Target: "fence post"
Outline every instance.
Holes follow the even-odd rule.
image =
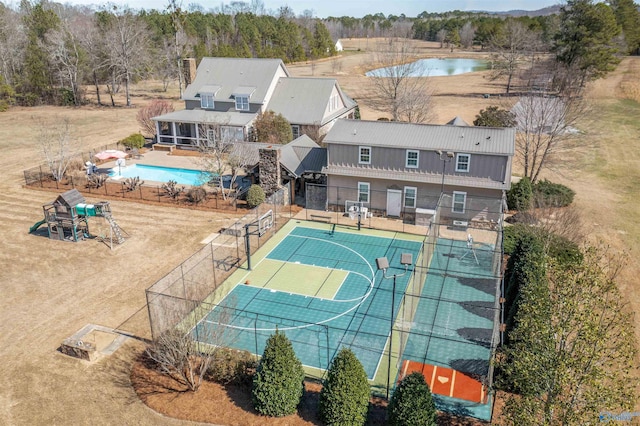
[[[142,191],[142,185],[139,186],[139,191],[140,199],[143,200]]]
[[[39,181],[42,189],[43,185],[43,179],[42,166],[39,166]]]
[[[71,181],[71,185],[74,190],[75,188],[74,179],[72,175],[70,177]]]
[[[122,194],[123,194],[122,196],[124,200],[125,197],[125,193],[124,182],[122,182],[121,186]]]
[[[157,186],[157,190],[158,202],[161,202],[160,197],[160,186]]]

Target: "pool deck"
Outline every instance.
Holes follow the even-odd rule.
[[[147,151],[142,154],[140,158],[136,159],[129,157],[125,159],[127,165],[134,164],[179,168],[192,169],[201,169],[199,162],[200,157],[192,156],[170,155],[169,152],[163,151]],[[116,166],[115,160],[100,164],[99,169],[109,169]]]

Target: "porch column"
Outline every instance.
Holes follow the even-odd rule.
[[[155,122],[156,134],[156,142],[160,142],[160,137],[161,135],[160,130],[160,126],[159,121],[157,121]]]
[[[199,126],[196,122],[194,125],[195,129],[195,133],[196,143],[197,146],[200,146],[199,128]]]
[[[173,141],[174,144],[177,145],[177,136],[175,122],[171,122],[172,129]]]

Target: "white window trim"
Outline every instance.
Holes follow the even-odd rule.
[[[412,187],[406,186],[404,187],[403,196],[403,204],[405,208],[416,208],[417,204],[417,187]],[[407,191],[409,190],[413,190],[414,192],[413,201],[413,205],[411,206],[407,205],[406,200],[407,202]]]
[[[300,134],[301,129],[300,125],[294,125],[296,124],[292,125],[291,125],[293,137],[295,139],[302,135]],[[297,129],[297,137],[296,135],[296,131]],[[294,130],[295,128],[296,130]]]
[[[453,191],[451,211],[454,213],[458,213],[462,214],[465,213],[466,209],[466,203],[467,193],[465,192],[457,191]],[[455,209],[456,205],[456,195],[461,195],[463,196],[462,207],[462,211],[459,211]]]
[[[358,163],[361,164],[371,164],[372,150],[370,146],[359,146],[358,149]],[[362,161],[362,149],[368,149],[369,155],[368,153],[369,159],[368,161]]]
[[[406,150],[405,167],[408,168],[418,168],[419,166],[419,150]],[[414,165],[410,165],[409,162],[409,154],[412,153],[416,153],[416,164]]]
[[[368,182],[358,182],[357,192],[358,191],[357,201],[366,203],[370,203],[370,183]],[[367,200],[361,200],[360,197],[363,192],[361,192],[361,185],[366,187]]]
[[[455,171],[457,172],[461,172],[468,173],[470,169],[470,166],[471,154],[460,153],[456,155],[456,167]],[[461,169],[460,166],[460,157],[463,156],[467,158],[466,165],[466,169]]]
[[[201,93],[200,96],[201,104],[201,108],[204,109],[214,109],[215,107],[214,93]],[[205,105],[203,101],[209,97],[211,101],[211,105]]]
[[[238,111],[249,111],[250,109],[249,100],[249,96],[247,95],[235,95],[235,109]],[[246,108],[239,108],[239,105],[238,100],[240,99],[246,99]]]

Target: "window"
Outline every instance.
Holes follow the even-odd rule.
[[[359,163],[362,164],[371,164],[371,147],[360,146],[359,149]]]
[[[214,107],[214,97],[212,93],[202,93],[201,95],[200,93],[201,99],[201,108],[206,109],[213,109]]]
[[[339,95],[335,94],[330,97],[329,108],[329,112],[331,112],[337,110],[339,107]]]
[[[249,111],[249,98],[248,96],[240,95],[236,95],[235,98],[235,106],[236,110],[243,111]]]
[[[407,208],[415,208],[416,206],[417,192],[417,188],[415,187],[404,187],[404,207]]]
[[[464,213],[465,211],[466,197],[466,192],[460,192],[454,191],[453,193],[452,208],[452,212],[459,213]]]
[[[293,139],[297,139],[300,135],[300,126],[298,125],[293,125],[291,126],[293,137]]]
[[[358,182],[358,201],[367,203],[369,202],[370,190],[370,184],[366,182]]]
[[[419,151],[415,150],[407,150],[406,153],[406,167],[409,168],[416,168],[418,167],[419,157]]]
[[[208,147],[212,147],[216,146],[217,139],[216,136],[216,130],[214,129],[208,129],[207,132],[207,142],[206,142]]]
[[[220,131],[221,142],[225,143],[231,141],[240,141],[244,140],[244,135],[243,128],[241,127],[221,126]]]
[[[457,154],[456,161],[456,172],[469,172],[470,160],[470,155],[468,154]]]

